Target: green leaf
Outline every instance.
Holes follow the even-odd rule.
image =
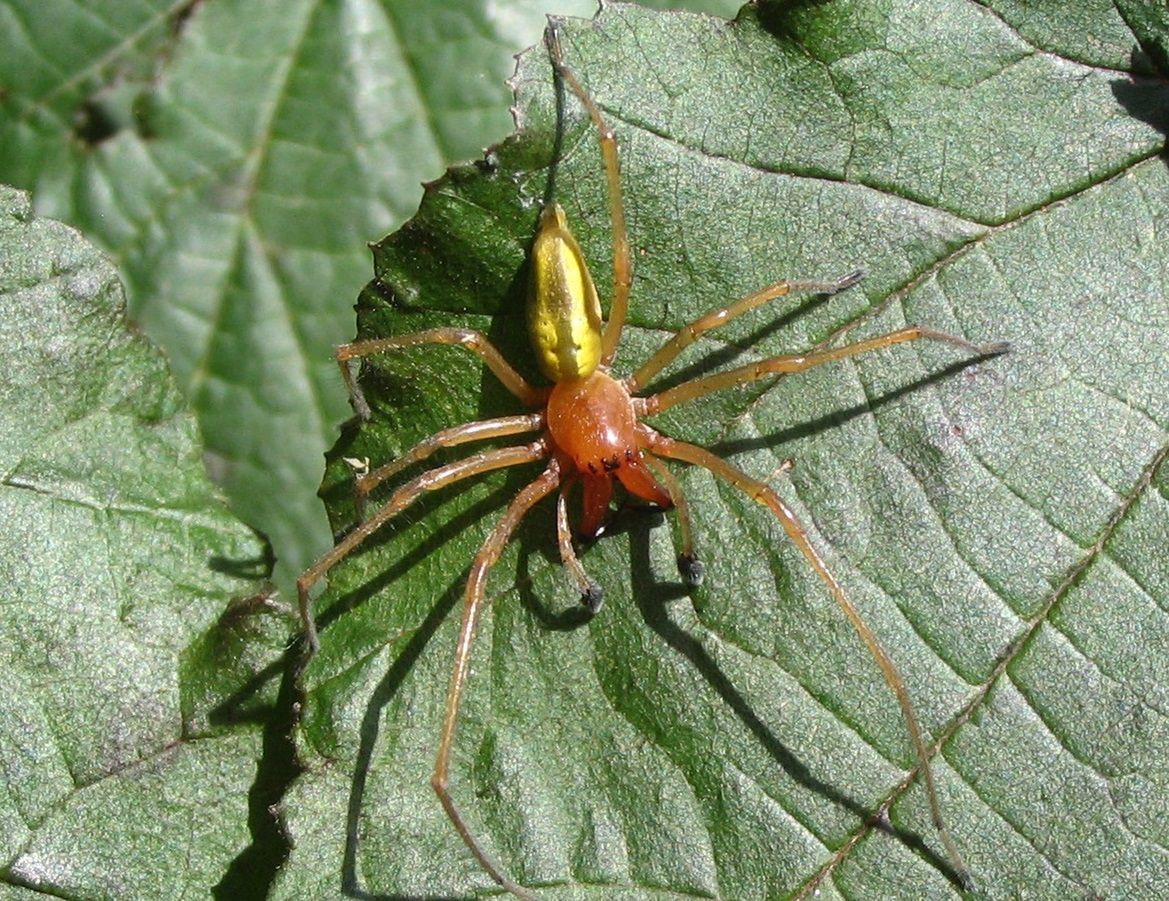
[[[933,761],[948,825],[987,897],[1155,896],[1169,862],[1169,697],[1169,573],[1166,569],[1169,342],[1165,135],[1169,91],[1110,4],[1084,5],[1066,26],[1042,4],[904,3],[763,4],[732,22],[607,4],[596,22],[565,26],[565,55],[618,133],[636,272],[632,310],[616,368],[625,373],[694,316],[780,277],[831,278],[863,264],[868,278],[834,299],[789,298],[711,334],[665,375],[665,385],[729,364],[921,323],[983,341],[1010,340],[1012,353],[985,361],[924,341],[715,396],[661,416],[661,429],[716,450],[790,500],[903,674],[926,731],[941,745]],[[783,897],[815,887],[849,897],[944,897],[958,894],[931,823],[902,717],[878,669],[805,562],[767,512],[703,471],[680,470],[708,574],[700,590],[680,585],[670,518],[625,511],[582,560],[607,593],[606,609],[585,625],[558,559],[551,503],[532,512],[493,572],[453,756],[452,788],[471,828],[512,877],[546,897]],[[309,669],[302,752],[309,768],[284,807],[295,846],[275,895],[312,898],[347,891],[382,897],[470,897],[497,891],[452,829],[427,784],[438,742],[468,564],[507,502],[535,469],[481,478],[423,499],[333,571],[319,608],[323,648]],[[540,48],[523,56],[516,81],[521,130],[484,159],[430,186],[418,216],[375,249],[377,278],[361,301],[361,335],[399,334],[446,322],[480,327],[526,375],[535,371],[523,334],[524,257],[550,177],[605,292],[610,263],[608,210],[593,129],[570,98],[555,170],[549,168],[558,132],[548,60]],[[355,522],[346,457],[385,462],[445,425],[517,411],[517,405],[469,353],[432,347],[368,361],[362,378],[375,418],[340,442],[324,489],[339,531]],[[866,823],[888,801],[889,829]]]
[[[0,710],[0,828],[5,885],[62,897],[155,898],[207,893],[221,879],[234,858],[251,845],[248,796],[260,750],[259,730],[231,723],[272,707],[272,689],[242,690],[277,654],[253,619],[232,628],[218,624],[225,604],[248,591],[267,565],[265,545],[230,514],[203,470],[198,436],[160,353],[125,327],[122,289],[111,264],[67,226],[31,216],[27,195],[0,189],[0,473],[0,682],[5,700]]]
[[[369,276],[367,242],[402,222],[418,204],[420,181],[438,176],[446,165],[473,157],[508,128],[510,96],[504,83],[516,50],[538,40],[545,9],[535,0],[429,0],[425,3],[324,4],[305,0],[263,5],[232,0],[210,4],[125,0],[45,6],[35,0],[5,0],[0,12],[0,179],[33,191],[37,209],[86,230],[116,260],[127,286],[132,314],[166,351],[206,435],[214,473],[243,517],[271,537],[279,560],[275,579],[285,585],[329,545],[330,537],[315,490],[321,479],[323,454],[349,410],[332,359],[332,347],[353,335],[352,299]],[[571,0],[561,11],[590,14],[596,0]],[[734,10],[733,0],[710,0],[697,5]]]

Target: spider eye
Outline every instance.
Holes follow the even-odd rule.
[[[600,361],[602,316],[597,292],[579,246],[569,230],[563,209],[557,203],[544,207],[531,255],[532,268],[527,315],[530,334],[540,367],[546,376],[556,382],[570,381],[585,378],[592,374]]]

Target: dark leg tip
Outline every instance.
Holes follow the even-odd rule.
[[[866,269],[859,268],[842,277],[835,283],[833,293],[838,293],[846,290],[856,284],[864,278],[866,274]]]
[[[694,555],[680,555],[677,562],[679,571],[684,580],[689,586],[694,587],[700,586],[704,578],[705,568],[703,563]]]
[[[603,605],[604,597],[602,588],[594,582],[589,584],[588,588],[582,593],[581,602],[590,615],[594,615],[599,612]]]
[[[558,69],[563,63],[563,52],[560,44],[559,31],[562,20],[558,17],[548,14],[544,35],[545,44],[553,64]]]
[[[578,543],[583,546],[590,545],[598,540],[605,532],[605,524],[601,524],[592,532],[581,529],[576,531],[575,538]]]

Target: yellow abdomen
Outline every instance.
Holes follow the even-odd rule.
[[[602,315],[597,292],[578,244],[569,230],[563,209],[557,204],[549,204],[543,209],[531,256],[532,271],[530,281],[527,316],[529,331],[541,371],[556,383],[586,378],[594,372],[601,358]]]

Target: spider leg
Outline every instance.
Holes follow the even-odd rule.
[[[581,594],[581,602],[590,614],[597,614],[603,605],[603,592],[601,586],[588,577],[575,551],[568,514],[567,501],[568,492],[575,480],[566,480],[561,484],[557,502],[557,530],[559,550],[563,564],[575,582]]]
[[[806,528],[795,513],[771,487],[753,478],[706,449],[671,439],[643,425],[640,431],[649,448],[662,456],[701,466],[734,486],[775,514],[789,537],[827,587],[882,671],[885,680],[897,698],[918,759],[918,767],[923,775],[934,824],[959,879],[965,886],[970,881],[969,872],[944,823],[926,747],[919,722],[904,682],[895,665],[814,546]]]
[[[663,461],[659,460],[651,453],[645,453],[644,459],[670,497],[678,522],[682,548],[677,560],[679,571],[686,583],[693,587],[700,585],[704,576],[704,565],[697,557],[694,548],[692,523],[687,502],[679,482]]]
[[[470,422],[442,430],[419,442],[396,459],[356,478],[355,502],[359,521],[366,518],[366,505],[369,496],[381,483],[394,476],[410,465],[424,460],[440,449],[459,445],[473,441],[504,437],[537,430],[545,423],[543,411]]]
[[[547,391],[533,387],[505,360],[500,352],[480,331],[460,327],[440,327],[409,334],[387,338],[366,340],[340,345],[335,349],[335,356],[355,410],[362,420],[370,419],[370,410],[353,372],[350,361],[366,356],[428,344],[455,345],[464,347],[478,355],[506,388],[524,404],[533,407],[540,405],[546,397]]]
[[[558,20],[549,16],[549,23],[545,31],[545,40],[551,63],[556,74],[572,91],[586,110],[597,130],[608,190],[613,254],[613,285],[608,319],[602,337],[602,365],[608,365],[614,357],[627,314],[629,296],[632,283],[632,263],[621,192],[619,154],[615,133],[606,123],[598,106],[584,89],[565,61],[559,38]]]
[[[627,388],[633,393],[646,384],[682,352],[706,333],[764,304],[791,293],[806,292],[817,294],[835,294],[854,286],[864,275],[864,270],[858,269],[834,281],[828,282],[806,281],[781,281],[765,287],[726,306],[707,313],[681,329],[626,381]]]
[[[533,895],[511,881],[473,835],[449,792],[450,761],[463,691],[469,670],[471,650],[479,617],[486,597],[485,592],[488,575],[520,522],[533,505],[556,489],[560,482],[560,465],[553,459],[545,471],[518,493],[481,547],[472,564],[466,585],[463,616],[435,765],[431,783],[446,813],[469,849],[492,878],[506,890],[521,898],[534,899]]]
[[[923,326],[915,325],[837,348],[800,355],[777,356],[719,373],[694,379],[643,399],[643,411],[640,415],[653,415],[679,403],[697,398],[727,388],[745,384],[773,374],[798,372],[824,364],[893,345],[924,339],[948,343],[978,356],[996,355],[1009,351],[1009,344],[1005,342],[975,344],[961,337]]]
[[[548,454],[545,442],[541,439],[529,445],[484,451],[462,460],[430,470],[399,487],[384,506],[371,517],[358,525],[300,576],[297,581],[299,607],[310,655],[319,649],[319,640],[309,595],[314,585],[333,567],[388,521],[405,509],[423,494],[476,475],[545,458]]]

